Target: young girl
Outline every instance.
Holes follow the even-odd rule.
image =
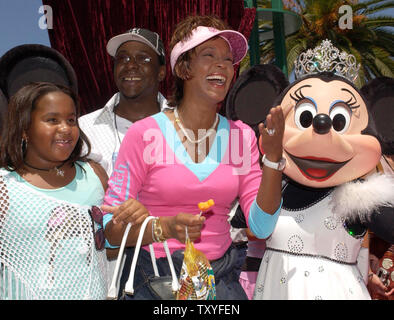
[[[11,98],[0,144],[0,299],[104,299],[106,295],[106,273],[105,254],[103,247],[102,221],[97,218],[97,206],[101,205],[106,187],[107,175],[99,165],[85,160],[85,155],[81,155],[82,145],[89,142],[79,127],[77,120],[79,109],[76,95],[66,87],[48,83],[33,83],[22,88]]]

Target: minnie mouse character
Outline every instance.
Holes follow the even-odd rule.
[[[326,39],[321,45],[300,55],[295,67],[297,80],[283,89],[273,105],[281,105],[286,114],[283,146],[286,165],[284,170],[285,178],[282,191],[283,203],[280,217],[273,233],[266,241],[266,251],[261,263],[255,289],[254,299],[371,299],[357,263],[363,239],[368,229],[392,244],[394,240],[393,206],[394,202],[394,180],[386,175],[370,174],[381,158],[381,148],[367,106],[374,97],[364,97],[353,83],[359,69],[353,56],[339,51]],[[260,71],[257,77],[241,86],[235,85],[227,103],[227,114],[233,119],[237,118],[253,126],[254,122],[263,120],[272,104],[263,104],[266,112],[259,107],[266,91],[270,97],[276,89],[267,90],[270,81],[266,74],[275,77],[269,70],[273,67],[256,66]],[[256,87],[256,80],[265,84],[256,94],[262,97],[256,98],[247,87],[252,83]],[[244,102],[242,113],[233,107],[235,100]],[[372,90],[371,95],[379,96],[379,90]]]

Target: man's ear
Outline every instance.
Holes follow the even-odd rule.
[[[160,65],[159,70],[158,77],[158,81],[160,82],[164,80],[166,76],[166,66],[164,65]]]

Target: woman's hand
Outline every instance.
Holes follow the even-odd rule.
[[[284,109],[280,106],[272,108],[266,118],[266,123],[260,123],[259,128],[260,136],[259,141],[261,150],[269,161],[278,163],[281,159],[283,154],[283,141],[285,126],[285,121],[286,115],[292,110],[290,105]],[[281,197],[282,172],[273,168],[267,166],[263,166],[263,172],[259,188],[256,199],[258,205],[265,213],[274,214],[280,206]]]
[[[281,106],[276,107],[272,108],[266,118],[266,124],[262,123],[259,124],[259,131],[261,136],[260,140],[262,148],[268,160],[274,162],[278,162],[282,157],[283,149],[282,145],[285,125],[285,116]],[[290,108],[286,110],[286,115],[290,110]]]
[[[133,225],[137,225],[142,223],[149,215],[148,210],[137,200],[130,198],[118,206],[112,206],[102,205],[101,208],[104,211],[113,214],[112,221],[114,225],[118,224],[122,224],[127,225],[129,222]]]
[[[163,233],[166,238],[174,238],[182,243],[186,243],[186,227],[187,229],[188,235],[191,241],[195,241],[201,237],[201,230],[205,221],[205,217],[191,214],[183,213],[179,213],[178,215],[171,217],[167,216],[163,217],[160,217],[161,224],[163,229]]]

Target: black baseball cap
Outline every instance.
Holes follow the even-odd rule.
[[[108,54],[114,57],[119,47],[124,43],[128,41],[137,41],[143,43],[147,45],[151,48],[158,54],[160,63],[165,65],[165,55],[163,43],[158,34],[149,30],[141,28],[133,28],[122,34],[115,36],[108,41],[107,46],[107,50]]]

